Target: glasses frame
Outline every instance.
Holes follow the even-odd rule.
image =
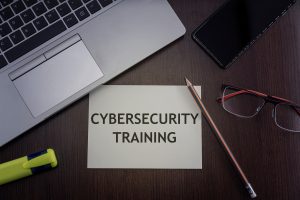
[[[222,84],[222,89],[223,93],[222,96],[217,98],[217,102],[222,104],[223,109],[227,111],[229,113],[241,118],[252,118],[258,114],[267,103],[271,103],[274,107],[272,113],[272,118],[274,119],[276,126],[286,131],[298,133],[300,130],[298,131],[293,130],[285,128],[278,124],[276,116],[277,108],[282,105],[289,106],[293,108],[300,117],[300,105],[293,102],[289,100],[279,97],[262,93],[257,91],[238,87],[226,84]],[[230,111],[225,108],[224,103],[226,100],[236,96],[240,94],[250,94],[258,97],[263,99],[264,101],[262,105],[257,109],[256,113],[250,116],[247,116],[239,115]],[[225,95],[224,93],[228,87],[238,91],[231,94]]]

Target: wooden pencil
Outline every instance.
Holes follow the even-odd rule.
[[[210,125],[214,132],[217,138],[224,150],[228,156],[232,164],[238,173],[243,183],[251,198],[256,198],[257,196],[248,179],[238,163],[230,149],[216,125],[205,107],[202,101],[194,87],[192,83],[186,78],[185,79],[188,88],[202,113]]]

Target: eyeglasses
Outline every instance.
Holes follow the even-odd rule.
[[[251,118],[257,115],[265,105],[266,103],[270,103],[274,105],[272,116],[274,120],[276,125],[280,128],[287,131],[294,132],[300,132],[300,106],[296,104],[289,100],[274,96],[272,96],[259,92],[252,90],[240,88],[233,86],[227,85],[223,85],[223,95],[217,99],[218,103],[222,103],[223,108],[228,112],[236,116],[244,118]]]

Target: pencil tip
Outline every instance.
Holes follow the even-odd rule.
[[[187,86],[191,86],[192,85],[190,81],[185,77],[185,79]]]

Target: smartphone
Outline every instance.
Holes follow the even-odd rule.
[[[229,67],[244,51],[248,49],[250,45],[254,43],[257,38],[263,33],[281,16],[297,1],[295,0],[229,0],[192,33],[192,37],[217,63],[220,67],[225,69]]]

